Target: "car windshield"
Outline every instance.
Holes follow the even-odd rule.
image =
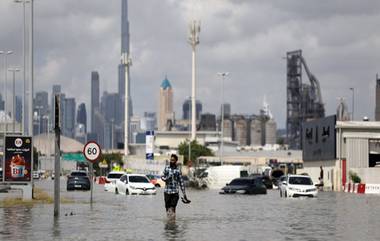
[[[120,173],[111,173],[109,174],[108,174],[107,178],[112,179],[118,179],[124,174]]]
[[[129,182],[138,183],[149,183],[149,181],[146,177],[142,176],[129,176]]]
[[[247,179],[235,179],[231,181],[230,185],[245,185],[249,184],[249,180]]]
[[[312,180],[308,177],[289,177],[289,184],[296,185],[313,185],[313,184]]]
[[[88,175],[84,172],[73,172],[72,171],[71,176],[86,176]]]

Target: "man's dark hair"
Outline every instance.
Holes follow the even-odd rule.
[[[174,158],[177,162],[178,160],[178,156],[176,154],[172,154],[171,157],[172,158]]]

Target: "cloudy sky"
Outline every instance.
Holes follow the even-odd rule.
[[[301,49],[310,69],[320,82],[323,100],[326,105],[327,114],[334,114],[340,97],[345,97],[351,110],[352,94],[349,88],[355,88],[355,117],[369,116],[373,120],[375,96],[375,76],[380,70],[380,1],[333,0],[329,1],[285,0],[271,1],[245,0],[129,0],[129,16],[133,65],[131,69],[131,87],[135,114],[140,115],[145,111],[156,111],[160,84],[166,74],[173,85],[176,117],[182,116],[181,106],[184,100],[191,92],[191,48],[187,42],[189,21],[196,18],[201,21],[200,44],[198,48],[198,98],[202,101],[204,112],[216,113],[221,102],[221,80],[217,78],[216,72],[231,72],[225,83],[225,101],[231,103],[233,113],[258,113],[265,95],[279,127],[285,127],[286,117],[286,62],[283,58],[287,51]],[[35,0],[35,90],[45,90],[51,93],[52,84],[61,84],[66,96],[77,98],[77,104],[85,102],[89,110],[90,84],[90,74],[93,69],[99,71],[101,82],[101,91],[117,92],[117,67],[120,57],[120,0]],[[22,65],[22,5],[9,0],[0,0],[0,50],[12,50],[16,53],[8,59],[11,65]]]

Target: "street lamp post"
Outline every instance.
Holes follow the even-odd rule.
[[[188,155],[188,163],[191,159],[191,145],[192,141],[191,136],[191,129],[192,131],[191,124],[191,113],[190,109],[192,101],[190,95],[188,105],[189,110],[188,108],[189,126],[188,125],[189,133],[189,140]]]
[[[33,63],[33,51],[34,47],[33,43],[34,39],[33,37],[34,27],[34,7],[33,0],[14,0],[14,2],[23,4],[23,72],[24,84],[23,107],[23,130],[24,134],[33,135],[33,93],[33,84],[34,86],[33,79],[34,72]],[[29,30],[29,34],[28,34],[26,26],[27,25],[26,14],[26,3],[30,3],[30,11]],[[27,59],[26,52],[27,48],[29,51],[28,53],[29,63],[28,69],[26,65]],[[29,71],[29,86],[27,83],[26,72]],[[29,102],[28,109],[26,103]],[[28,123],[28,127],[26,127],[26,123]],[[29,90],[27,92],[27,85]],[[24,131],[27,129],[29,131]],[[28,38],[28,43],[27,40],[27,36]]]
[[[15,67],[11,68],[10,68],[7,70],[13,73],[13,81],[12,88],[13,96],[12,101],[13,99],[12,108],[12,115],[13,129],[13,133],[15,133],[15,119],[16,107],[16,103],[15,86],[15,73],[20,71],[20,69]]]
[[[7,126],[6,122],[7,112],[7,67],[8,69],[7,62],[7,56],[13,53],[14,52],[9,50],[7,51],[0,51],[0,54],[4,54],[4,115],[5,113],[4,118],[5,123],[4,134],[8,133],[7,132]]]
[[[221,105],[221,132],[219,156],[220,162],[222,166],[223,164],[223,151],[224,145],[223,141],[224,137],[224,100],[224,78],[230,74],[227,72],[222,72],[217,74],[220,76],[221,76]]]
[[[352,92],[352,121],[354,121],[354,103],[355,105],[354,98],[354,89],[352,86],[350,89]]]
[[[191,123],[192,132],[191,139],[192,141],[196,139],[196,47],[199,43],[200,24],[201,23],[197,21],[193,21],[190,25],[190,35],[188,41],[192,48],[192,100],[192,111],[191,109],[192,115],[192,125]]]

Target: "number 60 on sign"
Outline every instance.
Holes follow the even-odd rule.
[[[83,153],[86,159],[91,162],[94,163],[97,161],[100,156],[101,152],[100,146],[95,142],[91,141],[87,143],[86,143],[85,147],[84,145]]]

